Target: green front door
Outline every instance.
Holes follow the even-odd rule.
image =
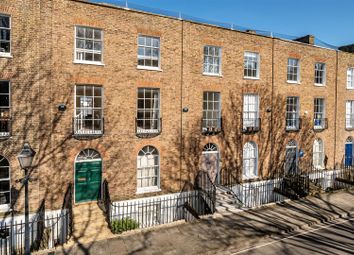
[[[79,162],[75,163],[75,202],[77,203],[98,200],[100,196],[101,185],[102,165],[102,161],[93,161],[89,162]]]

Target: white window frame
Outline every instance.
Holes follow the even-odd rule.
[[[160,170],[161,172],[160,163],[160,153],[158,149],[154,146],[150,145],[147,145],[140,149],[137,156],[137,181],[137,194],[162,191],[161,190],[160,187]],[[145,155],[143,156],[139,156],[140,152],[144,150],[146,148],[153,148],[157,153],[157,159],[158,165],[154,165],[153,168],[157,167],[158,171],[158,172],[156,176],[157,177],[145,176],[145,178],[156,178],[156,183],[158,184],[153,186],[139,187],[139,179],[143,179],[143,177],[139,177],[139,171],[144,169],[147,168],[151,168],[151,166],[139,167],[139,159],[142,157],[144,157],[148,154],[145,152],[144,151]],[[150,151],[149,151],[150,155],[154,155],[150,153],[152,152]]]
[[[10,30],[10,34],[9,47],[9,52],[0,52],[0,57],[13,57],[11,56],[12,48],[12,42],[11,44],[12,38],[11,40],[12,36],[12,20],[11,16],[6,14],[0,13],[0,16],[8,17],[9,19],[9,28],[3,27],[0,28],[0,29],[9,30]]]
[[[287,82],[290,83],[299,84],[300,82],[300,59],[294,58],[288,58],[287,69]],[[289,77],[289,75],[295,76],[295,72],[289,72],[295,69],[296,68],[297,68],[296,77],[298,79],[294,80],[290,80]],[[290,62],[293,61],[297,61],[297,65],[291,64]]]
[[[209,45],[205,45],[203,48],[203,73],[204,75],[213,76],[222,76],[222,48],[218,46]],[[219,63],[218,68],[219,66],[219,72],[213,72],[205,71],[207,67],[209,70],[209,66],[217,66],[217,64],[215,64],[217,58],[218,60],[219,58]],[[212,62],[214,63],[207,63],[207,59],[212,57]],[[210,51],[213,47],[214,53],[215,54],[209,54]],[[208,48],[208,54],[205,54],[205,49]],[[218,56],[216,56],[215,51],[216,49],[218,52]]]
[[[347,89],[352,89],[350,90],[354,89],[354,67],[349,67],[347,70]]]
[[[0,160],[2,156],[2,160],[3,159],[7,160],[8,164],[8,168],[9,174],[8,178],[4,178],[0,179],[0,181],[8,181],[9,183],[9,191],[5,192],[1,192],[4,193],[9,193],[9,203],[5,204],[0,204],[0,211],[8,211],[10,209],[11,199],[11,169],[10,162],[5,156],[1,155],[0,156]]]
[[[258,148],[256,143],[252,141],[245,143],[243,147],[243,179],[249,179],[258,178]],[[246,157],[247,153],[246,154],[246,149],[249,149],[251,145],[252,148],[250,149],[254,152],[253,157]],[[247,165],[249,167],[251,165],[251,161],[253,161],[253,169],[249,168],[246,168]],[[246,161],[250,162],[247,164]]]
[[[325,122],[326,114],[326,100],[323,98],[314,98],[314,129],[324,129],[326,124]],[[322,111],[318,111],[322,109]],[[319,103],[321,102],[322,104]],[[319,116],[321,117],[318,117]]]
[[[299,130],[300,121],[299,117],[300,111],[300,97],[296,96],[288,96],[286,100],[286,130],[290,131],[295,130]],[[289,105],[288,102],[289,99],[296,99],[296,104],[293,104]],[[288,111],[288,107],[290,107],[291,106],[296,107],[296,111]],[[291,123],[296,123],[292,125],[288,125],[289,121]],[[288,118],[289,115],[293,115],[292,118]]]
[[[160,89],[158,88],[144,87],[140,87],[142,88],[137,88],[137,106],[136,115],[137,121],[136,125],[137,129],[136,132],[139,134],[156,134],[160,132],[161,130],[161,123],[160,119],[161,114]],[[150,109],[145,107],[143,108],[139,108],[139,100],[143,100],[144,102],[144,107],[147,100],[157,103],[157,107],[151,105]],[[146,96],[146,91],[150,91],[151,94],[153,91],[157,91],[158,95],[157,102],[154,101],[154,97],[148,98]],[[155,120],[157,125],[155,128],[145,128],[145,122],[150,122],[150,127]],[[149,112],[152,116],[153,115],[157,113],[157,116],[148,118],[145,117],[145,112]],[[144,97],[142,98],[139,97],[139,90],[143,90],[144,92]],[[144,117],[144,118],[139,119],[139,113],[143,113]],[[138,124],[139,121],[143,121],[143,127],[140,127]]]
[[[77,84],[76,86],[75,84],[74,103],[74,119],[73,123],[74,127],[74,135],[101,135],[103,134],[104,108],[104,90],[102,86],[89,84]],[[77,98],[82,95],[77,96],[77,88],[79,87],[85,87],[85,93],[84,97],[87,97],[86,94],[86,87],[92,87],[93,91],[94,91],[95,86],[96,87],[100,88],[101,92],[101,96],[97,96],[93,95],[88,97],[92,97],[92,107],[87,107],[87,110],[83,109],[82,112],[89,111],[93,111],[92,115],[94,115],[94,111],[101,111],[101,119],[97,119],[92,116],[92,127],[91,132],[85,129],[81,128],[80,127],[86,119],[84,118],[79,118],[77,115],[77,111],[86,107],[77,107]],[[94,124],[93,122],[99,120],[100,120],[101,125],[101,129],[99,130],[94,129]],[[101,100],[101,107],[95,107],[95,98],[100,98]]]
[[[321,62],[316,62],[315,65],[315,75],[314,84],[317,86],[325,86],[326,84],[326,64]],[[322,83],[315,82],[318,80],[316,79],[318,79],[322,79]],[[323,69],[319,69],[319,65],[323,65]]]
[[[244,53],[244,77],[246,79],[259,79],[260,77],[260,54],[256,52],[246,51]],[[256,69],[250,69],[246,68],[248,67],[247,63],[249,63],[252,65],[254,62],[256,65]],[[248,75],[245,74],[246,73],[251,73],[255,70],[256,72],[256,76]],[[254,60],[255,58],[255,62]]]
[[[347,100],[346,103],[346,110],[345,125],[346,129],[354,129],[354,100]]]
[[[137,51],[138,49],[137,57],[137,67],[138,69],[153,70],[161,71],[161,37],[156,36],[152,36],[144,34],[138,34],[137,41]],[[151,40],[158,39],[158,47],[154,47],[153,45],[149,46],[145,45],[140,45],[139,42],[139,38],[141,37],[145,37],[145,42],[147,37],[153,39]],[[139,47],[144,47],[144,49],[149,48],[150,48],[152,52],[153,49],[158,49],[158,57],[153,57],[153,53],[149,56],[143,55],[139,55]],[[139,59],[143,59],[145,60],[147,59],[153,61],[153,60],[157,60],[158,61],[158,65],[157,67],[153,66],[140,65],[139,63]]]
[[[74,39],[75,37],[74,44],[74,63],[80,64],[99,65],[103,66],[104,64],[104,38],[104,33],[103,29],[98,28],[94,27],[90,27],[86,26],[76,25],[74,31]],[[101,51],[92,49],[93,50],[89,50],[81,49],[77,48],[77,38],[78,40],[77,33],[77,28],[93,29],[93,35],[95,30],[100,31],[101,33],[101,40],[96,40],[101,43]],[[86,53],[86,52],[94,54],[100,54],[101,56],[101,61],[97,61],[91,60],[93,61],[86,60],[82,60],[77,58],[77,53],[79,52]],[[88,38],[84,37],[86,38],[82,38],[82,40],[86,40]],[[95,41],[94,39],[91,40]]]
[[[208,91],[204,91],[203,94],[203,120],[202,127],[203,131],[206,131],[211,128],[221,129],[221,94],[220,92]],[[218,95],[219,100],[215,99],[215,95]],[[212,114],[212,118],[208,118],[208,115]],[[212,109],[209,108],[210,104],[212,104]],[[210,101],[209,98],[209,94],[212,98]],[[217,109],[215,109],[215,104],[217,107]],[[206,104],[207,108],[204,108]],[[216,123],[216,126],[212,125]],[[206,96],[206,101],[205,99]],[[216,117],[213,116],[215,115]]]
[[[245,131],[248,127],[259,128],[259,115],[260,117],[259,108],[259,104],[260,104],[259,100],[259,95],[257,94],[252,93],[248,93],[243,95],[243,128]],[[249,102],[251,97],[254,97],[255,99],[255,106],[254,104],[255,111],[250,111],[251,105]],[[252,116],[252,118],[249,117]]]
[[[1,116],[1,110],[0,113],[0,119],[1,121],[4,120],[10,121],[10,123],[7,124],[11,126],[11,82],[7,80],[0,80],[2,82],[7,82],[8,84],[9,89],[9,93],[0,93],[2,95],[8,95],[9,99],[9,106],[7,107],[0,106],[0,109],[8,109],[8,113],[9,115],[6,119],[6,116]],[[11,127],[7,127],[9,128],[9,131],[7,132],[1,132],[0,130],[0,137],[9,137],[10,135],[10,133]]]
[[[322,139],[315,139],[313,145],[313,167],[316,169],[323,169],[325,168],[324,161],[325,157],[324,150],[324,144]]]

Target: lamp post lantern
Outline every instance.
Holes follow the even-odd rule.
[[[21,151],[17,157],[19,161],[21,167],[25,172],[25,176],[23,180],[22,178],[22,183],[24,184],[25,188],[25,255],[30,255],[30,247],[29,226],[29,215],[28,194],[28,183],[30,178],[28,174],[28,170],[32,165],[33,159],[36,153],[30,146],[29,143],[25,142]]]

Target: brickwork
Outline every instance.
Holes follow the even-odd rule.
[[[70,0],[51,1],[45,0],[27,0],[23,1],[3,0],[0,4],[0,12],[12,15],[12,58],[0,58],[0,79],[11,80],[13,131],[11,138],[0,141],[0,154],[6,156],[11,164],[11,184],[18,194],[15,207],[18,212],[22,210],[23,193],[20,184],[14,181],[22,176],[16,157],[25,139],[37,151],[34,174],[40,178],[30,185],[32,211],[45,199],[48,208],[60,208],[67,184],[74,182],[75,160],[80,151],[87,148],[95,149],[100,153],[103,161],[103,178],[108,180],[112,199],[118,200],[180,191],[188,183],[192,183],[196,172],[201,166],[201,155],[204,145],[211,142],[218,146],[221,158],[221,168],[232,168],[242,170],[242,154],[244,144],[248,141],[256,142],[259,154],[258,173],[260,178],[267,178],[283,167],[285,146],[290,139],[295,139],[305,154],[303,162],[311,162],[313,140],[318,137],[324,141],[328,169],[338,167],[342,161],[345,139],[352,134],[344,129],[345,101],[354,98],[351,91],[346,89],[346,68],[354,65],[354,54],[338,52],[338,73],[336,51],[298,42],[293,42],[219,28],[150,14]],[[105,130],[103,137],[79,140],[72,137],[72,119],[74,115],[74,91],[77,84],[95,84],[103,87]],[[138,138],[135,133],[135,123],[137,104],[137,88],[160,88],[162,134],[152,138]],[[103,29],[104,36],[103,65],[74,64],[74,30],[77,25]],[[160,151],[160,192],[155,193],[137,194],[137,153],[146,145],[152,145]],[[220,92],[223,123],[223,132],[217,135],[207,136],[200,134],[204,91]],[[161,71],[141,70],[137,68],[137,34],[161,37]],[[260,100],[261,131],[254,134],[241,134],[243,95],[247,93],[258,93]],[[304,124],[299,132],[285,132],[285,108],[286,96],[300,96],[300,114]],[[222,48],[222,76],[203,75],[203,49],[205,45],[217,46]],[[321,132],[314,132],[312,126],[314,102],[315,97],[325,98],[328,129]],[[257,52],[260,56],[260,79],[245,79],[243,73],[244,51]],[[290,84],[286,82],[287,62],[288,57],[299,57],[301,65],[301,84]],[[316,62],[326,63],[326,86],[320,87],[314,85],[314,66]],[[65,104],[67,109],[63,112],[58,110],[58,104]],[[188,107],[188,112],[182,112],[182,107]]]

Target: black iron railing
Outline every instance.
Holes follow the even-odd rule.
[[[194,187],[195,190],[200,191],[199,195],[201,196],[201,199],[205,201],[205,206],[210,208],[210,213],[214,213],[215,211],[216,188],[209,175],[207,171],[200,170],[197,175],[195,180]]]
[[[222,119],[221,117],[219,118],[210,119],[202,118],[201,121],[201,130],[202,134],[207,135],[214,135],[218,134],[222,132]]]
[[[70,214],[68,211],[64,211],[53,215],[46,216],[40,213],[31,219],[29,226],[30,228],[30,247],[32,252],[40,250],[53,248],[68,241],[70,232],[68,224],[71,222]],[[17,222],[3,223],[0,226],[0,255],[21,254],[25,254],[24,245],[25,247],[25,223],[22,219]]]
[[[79,117],[73,117],[72,121],[72,125],[73,131],[72,129],[73,136],[78,137],[93,137],[102,136],[104,133],[104,118],[98,119],[87,119]]]
[[[285,176],[282,178],[282,182],[279,188],[278,187],[273,190],[291,199],[298,199],[302,197],[306,197],[309,193],[310,181],[309,176],[306,174],[301,175],[299,174],[295,174],[293,175],[289,175]]]
[[[314,131],[320,131],[324,130],[328,128],[328,119],[326,118],[322,118],[320,119],[318,118],[313,120],[313,127]]]
[[[158,136],[162,131],[162,118],[146,119],[140,119],[136,118],[135,120],[135,124],[136,136],[144,138],[145,137],[151,137]]]
[[[289,132],[295,132],[300,130],[302,125],[302,119],[300,118],[293,118],[289,119],[286,119],[286,125],[285,130]]]
[[[181,219],[188,220],[191,218],[197,218],[201,215],[211,214],[215,212],[215,208],[216,188],[209,176],[206,172],[200,171],[197,176],[195,181],[194,190],[178,193],[135,200],[112,202],[109,193],[108,182],[105,180],[102,185],[102,190],[101,203],[112,233],[119,233],[139,228],[146,228],[158,225],[170,223]]]
[[[107,223],[108,223],[108,225],[112,230],[111,221],[111,216],[112,212],[111,211],[111,207],[112,203],[110,197],[109,188],[107,180],[104,180],[102,184],[102,190],[101,201],[100,201],[103,208],[102,208],[105,214]]]
[[[12,120],[8,118],[4,119],[4,118],[1,119],[0,117],[0,139],[2,138],[6,138],[11,136],[11,130],[12,124]]]
[[[261,118],[243,118],[242,121],[242,129],[241,131],[246,134],[255,133],[260,131],[261,129]]]
[[[235,185],[240,183],[241,181],[240,176],[239,178],[237,169],[229,168],[222,168],[220,170],[216,179],[217,179],[219,185],[226,187],[231,187]]]

